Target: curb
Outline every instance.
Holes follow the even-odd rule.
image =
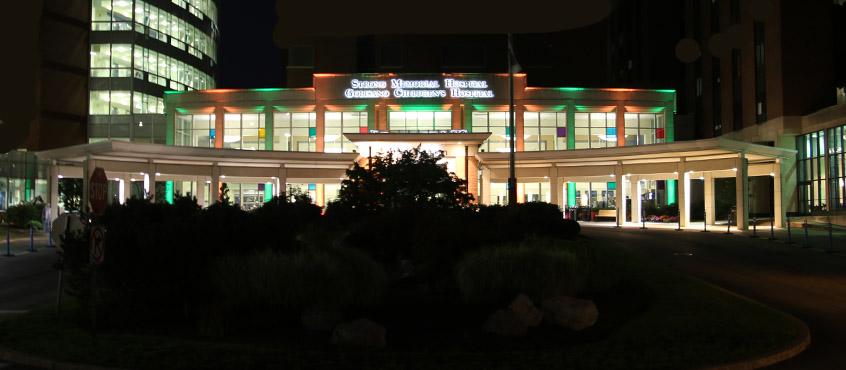
[[[798,332],[795,339],[783,347],[756,357],[717,365],[696,368],[693,370],[747,370],[756,369],[772,365],[789,359],[799,354],[803,351],[810,345],[811,339],[810,331],[808,327],[805,323],[794,316],[775,308],[752,299],[727,290],[704,280],[698,279],[716,288],[733,295],[768,308],[790,319],[797,327]]]
[[[75,363],[59,362],[53,360],[27,354],[22,352],[0,347],[0,360],[6,361],[17,364],[44,369],[57,370],[130,370],[123,368],[115,368],[93,365]]]

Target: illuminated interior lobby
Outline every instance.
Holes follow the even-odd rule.
[[[193,195],[203,207],[215,203],[220,185],[226,183],[233,201],[245,209],[257,208],[265,201],[296,187],[307,192],[322,207],[335,197],[352,161],[364,161],[370,155],[419,146],[426,150],[443,150],[447,170],[468,181],[470,190],[480,204],[505,204],[509,171],[509,78],[507,74],[314,74],[313,87],[236,90],[168,91],[165,96],[166,144],[105,141],[38,152],[38,157],[51,161],[50,189],[53,199],[58,199],[58,177],[84,178],[84,188],[95,167],[105,168],[114,200],[121,202],[132,196],[164,197],[171,202],[174,194]],[[772,200],[776,225],[783,225],[785,212],[796,209],[794,170],[795,151],[721,138],[674,142],[674,90],[598,88],[546,88],[526,86],[526,74],[514,74],[513,91],[518,202],[546,201],[567,209],[574,207],[614,209],[620,223],[640,223],[644,203],[679,203],[680,227],[690,226],[691,181],[703,180],[706,223],[715,223],[714,179],[736,178],[737,214],[743,219],[749,215],[748,177],[765,176],[773,178]]]

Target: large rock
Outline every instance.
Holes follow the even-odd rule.
[[[333,331],[331,341],[333,345],[341,347],[356,348],[382,348],[386,346],[386,330],[384,327],[366,319],[359,319],[349,323],[345,323],[337,325]]]
[[[521,336],[527,334],[527,325],[521,320],[510,310],[499,310],[490,316],[483,326],[482,330],[485,332],[502,336]]]
[[[598,311],[593,301],[571,297],[562,296],[552,298],[542,301],[542,306],[544,313],[544,317],[545,321],[551,324],[566,327],[576,331],[586,328],[595,324],[598,318]]]
[[[509,305],[508,310],[512,312],[518,320],[531,327],[535,327],[539,325],[543,317],[543,312],[536,307],[529,297],[524,294],[519,294],[515,300]]]

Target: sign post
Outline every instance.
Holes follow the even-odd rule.
[[[105,208],[108,198],[108,183],[104,169],[100,167],[96,167],[90,178],[89,187],[89,200],[92,213],[96,215],[101,215]]]

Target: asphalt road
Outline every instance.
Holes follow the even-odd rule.
[[[31,309],[49,304],[55,303],[58,284],[58,271],[51,267],[58,258],[55,248],[47,248],[43,246],[36,252],[19,252],[13,257],[0,257],[0,321],[26,312]],[[0,370],[27,370],[36,368],[7,363],[0,360]]]
[[[635,227],[617,227],[582,222],[582,234],[593,239],[608,242],[641,256],[791,314],[807,324],[811,334],[811,345],[796,357],[771,366],[766,369],[846,369],[846,255],[839,253],[826,253],[824,249],[802,248],[798,245],[787,244],[783,240],[767,240],[768,234],[754,238],[736,232],[730,235],[723,234],[724,230],[713,230],[707,233],[696,230],[676,231],[672,229],[650,227],[645,230]],[[846,245],[846,235],[837,232],[833,237],[834,245]],[[828,242],[826,234],[819,243]]]

